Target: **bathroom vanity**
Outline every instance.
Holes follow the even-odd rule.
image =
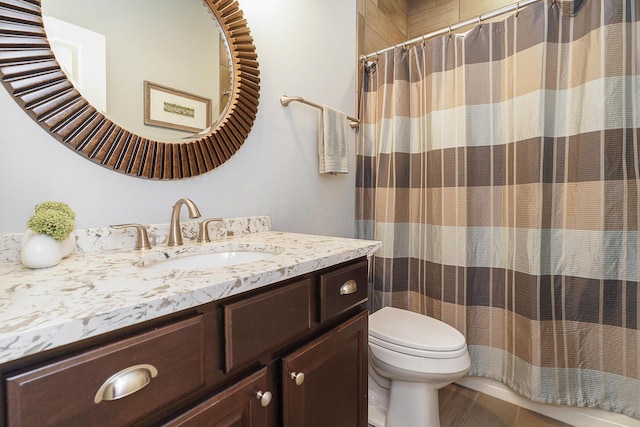
[[[187,244],[171,251],[159,246],[143,253],[125,249],[110,249],[75,255],[52,269],[31,271],[9,261],[0,262],[1,297],[0,302],[0,369],[3,380],[0,424],[11,426],[111,426],[130,425],[209,426],[213,425],[256,426],[367,426],[367,296],[368,258],[381,246],[378,242],[265,231],[229,235],[223,225],[215,241],[207,245]],[[254,262],[193,269],[148,267],[193,254],[233,250],[268,250],[276,255]]]

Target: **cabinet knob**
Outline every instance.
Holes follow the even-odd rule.
[[[152,378],[158,376],[158,370],[153,365],[147,364],[141,364],[132,366],[118,372],[107,379],[101,386],[94,397],[94,403],[97,404],[104,400],[117,400],[132,394],[140,390],[149,384]]]
[[[272,397],[272,393],[268,391],[265,392],[259,391],[256,394],[256,398],[259,400],[262,407],[266,407],[271,403]]]
[[[357,290],[357,282],[354,280],[349,280],[343,284],[340,288],[340,295],[347,295],[355,293]]]
[[[298,386],[303,384],[305,377],[304,373],[300,372],[301,373],[291,372],[290,374],[290,378],[294,380],[296,385],[298,385]]]

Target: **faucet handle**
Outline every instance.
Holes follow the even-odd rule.
[[[142,250],[150,249],[151,247],[146,229],[143,225],[135,223],[128,223],[126,224],[111,225],[110,228],[116,229],[135,228],[137,231],[137,238],[136,245],[135,249]]]
[[[199,223],[199,231],[197,241],[199,243],[206,243],[210,242],[210,239],[208,230],[208,226],[211,222],[218,221],[222,221],[222,218],[209,218],[204,220]]]

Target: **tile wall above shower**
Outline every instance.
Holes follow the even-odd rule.
[[[395,45],[416,37],[477,16],[515,2],[511,0],[357,0],[357,51],[358,57]],[[360,100],[360,89],[362,78],[362,65],[358,69],[357,92],[357,99]],[[465,31],[470,28],[463,28],[459,31]],[[504,16],[495,19],[501,20]]]

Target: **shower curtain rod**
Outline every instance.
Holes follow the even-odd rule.
[[[405,47],[408,45],[415,44],[431,38],[446,34],[472,24],[482,24],[483,21],[508,13],[515,11],[517,12],[521,9],[531,4],[536,3],[543,0],[523,0],[486,13],[459,23],[448,26],[436,31],[428,33],[399,44],[365,55],[360,55],[360,60],[364,61],[372,57],[374,57],[399,47]]]

